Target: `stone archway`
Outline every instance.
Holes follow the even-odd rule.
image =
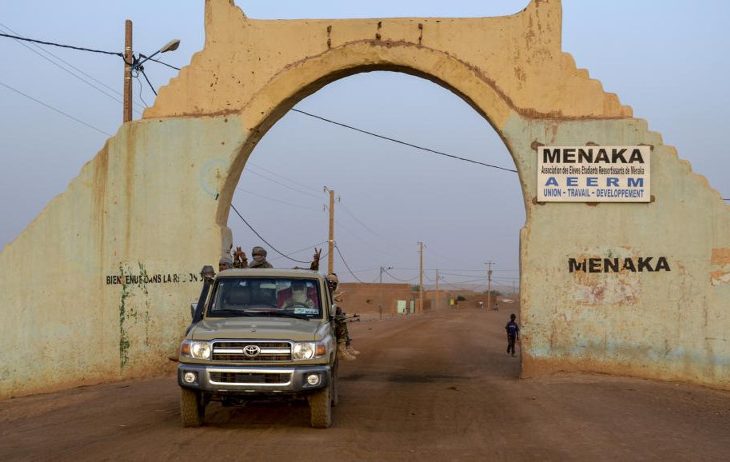
[[[523,348],[523,374],[530,375],[559,370],[584,370],[689,381],[727,388],[730,383],[730,315],[730,211],[714,190],[652,132],[612,95],[607,93],[561,49],[561,6],[559,0],[535,0],[519,14],[496,18],[261,21],[249,19],[228,0],[206,0],[206,45],[165,89],[141,120],[124,125],[80,174],[0,256],[5,322],[0,329],[0,347],[12,352],[0,366],[0,396],[157,372],[174,350],[187,319],[186,305],[196,294],[200,264],[216,259],[229,232],[226,225],[232,192],[250,152],[269,127],[300,99],[342,76],[373,70],[395,70],[427,78],[455,92],[487,119],[502,138],[516,161],[528,219],[521,233]],[[578,146],[591,144],[652,146],[652,203],[634,204],[537,203],[537,146]],[[601,273],[569,271],[568,259],[639,258],[665,256],[671,271]],[[39,254],[60,264],[47,268],[31,268],[28,262],[40,261]],[[31,273],[44,284],[38,290],[26,277]],[[88,348],[74,348],[80,338]]]

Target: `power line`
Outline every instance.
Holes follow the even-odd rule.
[[[148,107],[148,105],[144,99],[142,95],[143,87],[143,85],[138,76],[134,76],[135,79],[139,85],[139,98],[145,107]]]
[[[122,100],[106,91],[101,89],[95,85],[82,78],[68,69],[62,66],[29,45],[19,41],[19,44],[40,57],[45,60],[95,89],[106,96],[111,98],[120,103],[122,102]],[[48,53],[62,61],[64,60],[41,48],[44,53]],[[13,30],[2,24],[0,24],[1,27],[8,30]],[[64,61],[64,63],[72,67],[72,66]],[[80,73],[84,72],[77,69]],[[107,85],[102,83],[100,84],[105,86]]]
[[[113,135],[89,124],[61,110],[47,104],[33,97],[2,82],[0,82],[0,85],[35,102],[64,116],[74,121],[94,130],[110,137]]]
[[[517,170],[486,163],[451,154],[421,146],[372,132],[339,122],[320,116],[298,109],[292,107],[291,111],[295,112],[335,125],[355,131],[381,139],[410,147],[435,154],[463,161],[505,171],[517,173]]]
[[[446,284],[451,285],[455,285],[472,284],[477,282],[481,282],[482,284],[477,284],[479,285],[483,285],[483,277],[478,279],[476,279],[467,281],[451,282],[447,281],[444,279],[442,279]]]
[[[151,83],[144,70],[142,66],[139,66],[138,69],[142,74],[149,86],[155,95],[156,97],[157,95],[157,93],[154,87]]]
[[[285,184],[278,181],[272,178],[266,176],[249,168],[244,170],[245,173],[247,171],[253,174],[261,177],[293,191],[310,196],[317,199],[320,199],[320,196],[298,189]]]
[[[335,244],[334,247],[336,250],[345,266],[350,273],[358,282],[363,283],[365,282],[360,279],[359,279],[351,269],[344,258],[337,244]]]
[[[273,250],[280,255],[292,261],[299,263],[311,263],[308,261],[303,261],[294,259],[276,249],[274,246],[267,241],[251,226],[239,212],[231,202],[231,207],[243,222],[247,225],[255,235],[265,243]]]
[[[291,206],[300,209],[314,211],[320,211],[312,207],[308,207],[278,199],[259,194],[249,190],[242,188],[238,187],[236,190],[264,199]]]
[[[459,269],[449,268],[445,269],[437,268],[424,268],[423,270],[434,271],[438,269],[441,271],[441,274],[451,274],[450,271],[471,272],[476,272],[483,273],[485,269]],[[414,271],[418,271],[418,268],[406,267],[397,267],[393,269]],[[517,270],[492,270],[495,272],[512,272],[514,273],[519,271]],[[470,277],[474,275],[469,275]]]
[[[0,36],[9,38],[46,45],[72,49],[79,51],[84,51],[102,54],[119,56],[123,58],[123,54],[119,52],[112,52],[108,51],[75,46],[62,44],[23,37],[15,35],[0,33]]]
[[[293,251],[288,252],[290,256],[291,255],[294,255],[309,249],[315,248],[320,245],[327,243],[327,241],[322,241],[306,247]],[[281,258],[281,257],[276,256],[271,259],[272,261]],[[320,255],[320,259],[324,258],[327,254],[325,251],[324,255]]]
[[[157,59],[148,57],[140,53],[140,57],[144,59],[158,63],[166,66],[175,70],[180,70],[180,68],[169,64],[164,62]]]
[[[319,194],[321,192],[319,188],[314,188],[308,185],[305,185],[285,176],[282,175],[274,171],[268,169],[258,164],[249,161],[246,166],[251,166],[257,169],[263,170],[269,174],[287,181],[293,184],[303,188]]]
[[[371,228],[351,212],[348,207],[341,203],[342,204],[340,204],[344,211],[349,215],[356,221],[364,228],[371,233],[378,237],[382,237],[382,236]]]
[[[114,52],[70,45],[51,42],[8,34],[0,33],[0,36],[33,43],[58,47],[72,49],[79,51],[84,51],[109,55],[113,55],[118,56],[124,59],[124,54],[120,52]],[[146,59],[166,66],[179,71],[179,68],[154,58],[148,57],[140,53],[139,56]],[[5,26],[5,28],[12,31],[13,30]]]
[[[362,273],[367,272],[374,271],[379,269],[379,267],[372,267],[374,268],[359,269],[352,272],[357,273]]]
[[[451,258],[443,255],[431,248],[427,248],[427,251],[432,254],[438,259],[442,261],[446,261],[448,265],[448,263],[454,263],[454,260]]]
[[[57,55],[35,44],[35,48],[18,40],[19,44],[40,57],[96,90],[106,96],[121,104],[122,100],[109,92],[111,92],[121,97],[121,93],[60,57]],[[94,84],[44,55],[41,52],[51,56],[71,68],[109,90],[108,92]],[[16,34],[18,33],[4,24],[0,23],[0,27]],[[136,111],[139,115],[140,111]]]
[[[244,168],[244,173],[248,172],[293,191],[319,199],[319,196],[308,192],[302,189],[296,188],[276,180],[253,169],[250,166],[263,170],[272,176],[278,177],[306,189],[310,190],[310,187],[294,181],[277,173],[267,169],[259,165],[248,162],[249,167]],[[343,224],[341,221],[335,220],[336,225],[342,228],[349,234],[361,241],[367,243],[371,242],[361,236],[349,227]],[[375,235],[381,237],[378,233],[371,229],[354,215],[348,208],[343,206],[344,211],[362,226]],[[256,194],[250,191],[245,190],[241,188],[236,189],[270,200],[292,206],[296,205],[282,200]],[[388,256],[389,254],[378,250],[374,250]],[[313,210],[313,208],[305,207],[309,210]],[[300,208],[306,208],[302,206]]]
[[[407,283],[413,281],[419,277],[417,276],[416,276],[410,279],[406,280],[396,277],[386,269],[383,269],[383,271],[387,274],[393,279],[397,281]]]

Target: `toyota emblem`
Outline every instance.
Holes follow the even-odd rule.
[[[259,355],[261,350],[259,346],[255,345],[246,345],[243,350],[243,352],[246,356],[251,357],[255,357]]]

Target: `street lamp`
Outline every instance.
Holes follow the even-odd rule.
[[[137,63],[136,63],[135,67],[139,67],[145,62],[153,57],[158,54],[176,50],[180,44],[180,39],[173,39],[166,44],[161,48],[151,55],[147,56],[140,54],[140,57],[145,58]]]

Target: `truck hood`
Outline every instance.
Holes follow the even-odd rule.
[[[267,317],[253,318],[249,317],[245,318],[235,317],[233,318],[213,318],[205,319],[197,323],[191,331],[189,337],[195,340],[207,340],[227,338],[232,339],[273,339],[303,341],[317,341],[317,331],[323,325],[323,320],[304,320],[292,318],[273,318]]]

